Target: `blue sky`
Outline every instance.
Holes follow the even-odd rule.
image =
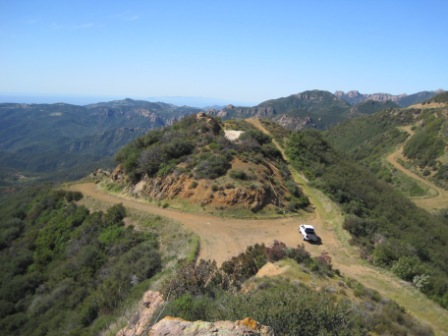
[[[0,0],[0,93],[14,95],[125,97],[138,98],[176,96],[211,97],[230,102],[258,103],[264,100],[288,95],[310,89],[319,89],[331,91],[356,89],[364,93],[387,92],[395,94],[448,88],[448,1],[401,1],[397,0],[357,1],[320,0],[316,1],[250,1],[151,0],[105,1],[48,1]]]

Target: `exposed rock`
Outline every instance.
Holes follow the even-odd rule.
[[[94,172],[90,174],[90,177],[96,178],[100,178],[107,177],[111,176],[111,173],[107,170],[105,170],[101,168],[97,168]]]
[[[405,107],[419,103],[427,100],[437,94],[439,90],[435,91],[424,91],[415,93],[410,95],[404,94],[392,95],[394,94],[383,93],[363,94],[358,91],[354,90],[346,92],[342,91],[336,91],[334,95],[340,99],[345,101],[353,105],[361,103],[370,100],[384,103],[389,101],[397,103],[400,107]]]
[[[300,130],[307,126],[315,127],[314,121],[311,117],[307,117],[301,118],[296,116],[286,115],[281,115],[276,121],[278,124],[288,129],[293,130]]]
[[[144,294],[143,298],[139,304],[139,312],[135,316],[131,318],[131,322],[117,333],[116,336],[136,336],[147,335],[148,330],[150,327],[150,322],[152,317],[154,313],[160,306],[164,301],[160,293],[155,291],[148,291]]]
[[[211,183],[207,180],[198,180],[198,186],[194,189],[190,189],[189,186],[193,180],[184,174],[177,175],[173,174],[165,177],[146,178],[133,186],[130,192],[135,196],[142,196],[157,200],[172,199],[176,197],[187,199],[202,206],[211,204],[215,206],[241,206],[249,209],[255,212],[263,208],[269,204],[282,204],[283,202],[274,195],[269,187],[249,188],[234,188],[214,192],[210,190],[208,184]],[[118,171],[117,175],[121,174]]]
[[[152,327],[148,334],[148,336],[200,336],[207,336],[211,335],[222,336],[226,335],[239,336],[274,336],[274,333],[271,327],[265,326],[250,318],[247,318],[233,322],[227,321],[208,322],[200,321],[191,322],[178,318],[166,317]]]
[[[183,118],[172,117],[170,118],[166,118],[165,123],[168,126],[174,125],[173,124]]]
[[[237,140],[243,132],[244,131],[230,130],[225,130],[225,136],[228,140],[233,141]]]
[[[113,171],[110,175],[111,180],[114,181],[118,181],[124,178],[125,175],[121,165],[120,163]]]

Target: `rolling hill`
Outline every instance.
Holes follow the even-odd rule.
[[[287,213],[294,212],[308,205],[308,201],[293,182],[281,153],[273,144],[271,138],[258,130],[250,124],[241,120],[230,120],[222,122],[202,112],[195,115],[189,116],[161,130],[156,130],[138,138],[120,150],[115,157],[119,165],[112,175],[112,179],[131,194],[180,207],[211,211],[224,211],[229,210],[235,215],[239,210],[242,214],[248,211],[252,213]]]
[[[0,104],[0,184],[7,184],[30,181],[37,179],[58,180],[79,178],[98,167],[112,168],[112,155],[120,147],[151,129],[164,127],[187,115],[199,112],[198,108],[137,100],[125,99],[82,106],[61,103],[55,104]],[[397,107],[389,94],[379,99],[374,95],[364,95],[375,100],[361,100],[353,105],[328,91],[312,90],[277,99],[271,99],[253,107],[237,107],[229,105],[221,109],[208,108],[206,113],[225,119],[259,117],[273,120],[287,128],[296,130],[306,128],[328,129],[329,127],[351,119],[371,114],[385,108]],[[406,97],[415,101],[427,97],[430,93],[420,93]]]

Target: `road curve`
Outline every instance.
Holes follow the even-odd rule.
[[[406,175],[411,178],[421,183],[431,189],[435,191],[436,195],[432,197],[428,196],[424,197],[416,197],[410,198],[416,205],[429,211],[443,209],[448,207],[448,191],[441,188],[424,178],[407,169],[400,164],[398,160],[404,158],[403,153],[404,143],[396,150],[388,155],[387,155],[386,159],[392,166]],[[411,126],[400,127],[411,135],[406,141],[410,139],[414,133],[411,129]]]
[[[71,184],[70,190],[79,191],[87,197],[91,197],[102,202],[109,204],[121,203],[126,207],[169,218],[179,222],[190,229],[200,237],[200,251],[199,258],[206,259],[214,259],[219,264],[242,252],[249,246],[258,243],[270,244],[275,240],[284,242],[287,246],[294,247],[303,242],[297,230],[300,223],[317,224],[317,219],[308,214],[304,217],[287,217],[275,219],[243,219],[223,218],[205,214],[189,213],[167,208],[163,208],[135,199],[109,194],[100,190],[96,184],[92,183]]]

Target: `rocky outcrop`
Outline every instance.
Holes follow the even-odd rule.
[[[111,176],[111,173],[107,170],[105,170],[101,168],[98,168],[88,176],[91,178],[97,178],[101,179],[102,178],[106,178]]]
[[[300,130],[308,126],[309,127],[314,127],[316,126],[312,118],[310,117],[304,117],[304,118],[288,115],[281,115],[276,121],[278,124],[290,130]]]
[[[400,101],[400,100],[408,95],[404,94],[394,95],[385,93],[363,94],[358,91],[354,90],[346,93],[342,91],[336,91],[335,96],[341,99],[346,101],[351,104],[355,104],[369,100],[381,102],[391,101],[396,102]]]
[[[118,181],[120,181],[125,178],[125,174],[122,168],[121,164],[119,164],[112,172],[110,175],[111,180],[115,182]]]
[[[115,335],[118,336],[139,336],[148,335],[148,330],[151,326],[150,324],[152,319],[155,312],[161,305],[164,301],[160,293],[155,291],[147,291],[144,295],[142,300],[139,305],[140,305],[138,312],[135,316],[132,317],[130,322]]]
[[[218,122],[214,119],[212,118],[204,112],[201,112],[196,114],[196,119],[197,121],[206,120],[207,125],[210,130],[216,135],[221,131],[221,127]]]
[[[180,318],[166,317],[155,324],[151,326],[151,322],[155,317],[155,313],[164,302],[163,298],[159,292],[149,290],[145,293],[140,303],[136,314],[126,321],[126,326],[119,331],[116,336],[185,336],[219,335],[248,336],[274,336],[272,328],[265,326],[250,318],[247,318],[233,322],[227,321],[210,322],[198,321],[192,322],[186,321]]]
[[[432,97],[437,94],[441,90],[433,91],[424,91],[409,95],[405,94],[400,94],[396,95],[385,93],[363,94],[358,91],[355,90],[346,92],[342,91],[336,91],[334,95],[339,98],[347,102],[352,105],[361,103],[370,100],[380,102],[387,102],[389,101],[394,102],[403,107],[409,106],[417,103],[422,102]]]
[[[232,105],[229,105],[223,109],[219,111],[215,109],[211,109],[207,110],[207,114],[218,117],[223,118],[227,117],[240,118],[256,117],[261,118],[271,118],[277,114],[276,110],[272,107],[253,107],[249,108],[243,107],[236,107]]]
[[[221,336],[227,335],[238,336],[274,336],[274,333],[271,327],[265,326],[250,318],[247,318],[233,322],[227,321],[208,322],[200,321],[190,322],[179,318],[167,317],[153,326],[147,335],[150,336],[164,336],[168,335],[173,336],[208,336],[212,335]]]
[[[192,202],[204,206],[224,207],[231,206],[247,208],[255,212],[270,204],[278,205],[284,202],[271,191],[268,186],[261,186],[257,188],[241,188],[235,187],[212,189],[210,180],[198,180],[195,188],[190,187],[194,181],[185,174],[177,175],[173,174],[165,177],[146,178],[132,187],[131,194],[138,197],[147,197],[157,200],[169,200],[178,197],[184,199],[188,199]],[[113,179],[120,175],[120,170],[110,176]]]

